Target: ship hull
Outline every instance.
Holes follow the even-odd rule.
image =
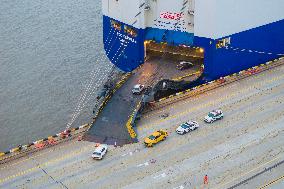
[[[185,44],[191,46],[200,47],[204,49],[204,72],[203,76],[208,80],[212,80],[222,76],[228,75],[260,64],[279,57],[284,53],[284,38],[283,34],[284,28],[284,20],[279,21],[245,31],[224,37],[230,37],[231,43],[237,48],[216,48],[219,39],[214,39],[195,36],[184,32],[175,32],[171,31],[165,38],[165,30],[155,29],[140,29],[136,28],[138,35],[134,38],[127,37],[123,30],[119,31],[112,29],[109,23],[113,19],[106,16],[104,16],[104,47],[107,55],[111,62],[120,69],[126,72],[132,71],[144,63],[144,58],[145,54],[144,43],[145,40],[153,40],[159,43],[164,42],[170,45],[176,46]],[[122,22],[117,21],[122,25],[127,25]]]

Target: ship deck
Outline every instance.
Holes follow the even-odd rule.
[[[131,91],[134,85],[139,83],[148,86],[152,86],[156,84],[159,80],[164,79],[174,79],[179,78],[184,76],[183,80],[195,80],[199,75],[193,74],[199,72],[201,68],[201,64],[197,61],[194,67],[181,71],[176,69],[177,62],[175,59],[175,55],[171,55],[167,54],[162,58],[153,57],[148,59],[141,67],[134,71],[131,77],[119,88],[108,102],[84,138],[89,141],[101,143],[122,145],[133,142],[131,138],[125,125],[137,104],[141,99],[141,95],[133,95]],[[188,60],[188,57],[184,57],[184,60]]]

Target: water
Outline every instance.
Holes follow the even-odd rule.
[[[84,90],[84,86],[89,82],[91,71],[95,70],[95,84],[93,87],[97,92],[97,87],[101,84],[107,69],[110,67],[107,59],[97,61],[98,58],[104,55],[102,40],[102,27],[101,0],[0,0],[0,151],[6,150],[21,144],[25,144],[57,133],[65,129],[67,123],[71,119],[81,94]],[[90,121],[95,94],[90,96],[88,105],[82,110],[80,116],[76,120],[72,126],[75,127]]]

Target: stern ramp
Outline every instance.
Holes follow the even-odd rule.
[[[172,60],[166,59],[157,58],[153,58],[144,63],[141,67],[134,71],[133,73],[127,80],[112,96],[99,114],[89,131],[85,134],[84,139],[88,141],[107,144],[112,145],[122,145],[137,142],[137,139],[131,137],[126,126],[134,110],[137,106],[141,100],[142,96],[140,95],[132,95],[132,89],[135,84],[141,84],[152,87],[156,83],[162,79],[167,78],[173,78],[188,74],[189,73],[195,73],[200,69],[200,65],[196,65],[191,70],[181,71],[176,69],[176,64],[174,64]]]

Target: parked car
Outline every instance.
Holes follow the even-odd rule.
[[[147,147],[151,147],[155,144],[156,144],[161,141],[165,140],[168,135],[167,131],[161,130],[157,130],[159,131],[156,131],[149,136],[150,137],[145,138],[144,142]]]
[[[141,84],[137,84],[133,87],[132,92],[133,94],[137,94],[138,95],[143,94],[141,93],[145,90],[145,86]]]
[[[97,147],[96,148],[92,155],[92,158],[95,159],[101,160],[106,153],[108,148],[109,147],[105,144],[102,144]]]
[[[182,61],[177,65],[177,69],[182,70],[188,69],[194,66],[194,64],[190,62],[185,61]]]
[[[222,119],[224,116],[222,110],[218,109],[216,110],[212,110],[214,111],[209,112],[207,116],[205,116],[204,121],[208,123],[213,123],[214,121]]]
[[[182,135],[191,131],[196,130],[199,126],[199,124],[195,121],[189,121],[187,122],[186,122],[182,124],[176,129],[176,133]]]

